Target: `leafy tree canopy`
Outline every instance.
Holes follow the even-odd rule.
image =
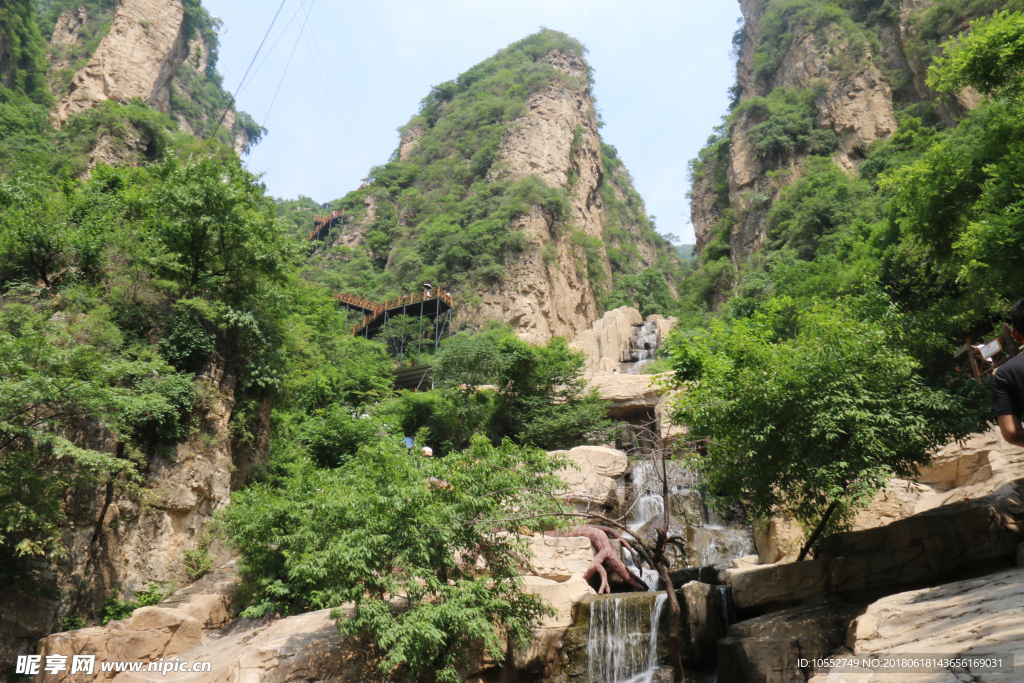
[[[928,85],[938,90],[957,93],[970,86],[985,94],[994,95],[1001,94],[1015,97],[1020,95],[1024,86],[1024,14],[1003,11],[990,18],[972,21],[970,34],[948,47],[945,55],[937,59],[929,71]]]
[[[244,614],[254,617],[270,613],[284,614],[353,604],[351,617],[333,612],[341,632],[367,639],[384,654],[381,670],[405,672],[409,680],[458,681],[457,668],[465,662],[470,647],[479,642],[491,657],[500,657],[506,634],[513,645],[528,642],[531,627],[540,616],[551,613],[538,596],[523,593],[519,565],[527,558],[527,546],[518,529],[540,530],[556,526],[550,494],[564,486],[555,474],[565,462],[540,450],[516,447],[508,441],[496,446],[478,437],[466,451],[452,453],[442,460],[411,456],[400,441],[384,440],[361,449],[351,462],[334,470],[321,470],[305,466],[281,488],[258,485],[234,494],[232,504],[222,512],[223,527],[240,555],[242,571],[257,579],[248,586],[254,601]]]
[[[899,311],[878,294],[843,299],[833,303],[815,302],[802,309],[786,298],[771,300],[760,312],[727,325],[716,320],[708,330],[689,339],[678,339],[671,353],[678,379],[686,384],[674,406],[674,421],[688,425],[694,436],[708,439],[707,456],[694,458],[693,464],[702,473],[711,492],[745,503],[755,518],[765,519],[786,510],[808,529],[817,524],[827,510],[836,509],[830,528],[839,528],[895,476],[910,477],[936,447],[986,426],[987,414],[974,411],[952,393],[928,388],[918,377],[919,364],[902,349],[904,321]]]

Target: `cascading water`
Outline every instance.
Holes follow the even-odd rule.
[[[666,593],[659,593],[652,602],[625,594],[621,597],[593,601],[590,605],[590,627],[587,646],[587,683],[651,683],[656,670],[658,625],[667,597]],[[645,613],[649,605],[649,618],[645,619]]]
[[[635,499],[632,509],[626,523],[627,528],[635,534],[639,529],[652,519],[664,514],[664,502],[660,489],[660,482],[654,468],[654,463],[646,461],[634,464],[632,482]],[[639,572],[643,581],[650,590],[658,590],[660,581],[656,571],[646,566]],[[630,552],[623,552],[624,561],[628,568],[637,573],[637,568]]]
[[[687,565],[693,567],[711,566],[733,559],[752,554],[755,550],[750,529],[724,520],[706,505],[705,497],[699,489],[699,479],[694,473],[668,462],[665,473],[668,478],[668,493],[673,524],[687,525]],[[649,460],[633,463],[632,478],[632,508],[626,522],[627,528],[634,534],[654,519],[660,520],[665,510],[659,465]],[[645,582],[654,590],[657,586],[644,575]],[[624,553],[624,559],[630,567],[632,558],[628,558],[629,553]],[[657,574],[652,570],[644,570],[653,577]]]
[[[657,323],[651,321],[635,327],[630,340],[627,354],[631,362],[623,363],[621,367],[628,374],[641,374],[642,367],[653,362],[658,346],[658,328]]]

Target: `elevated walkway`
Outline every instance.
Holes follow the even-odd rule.
[[[332,227],[339,222],[343,222],[345,217],[345,209],[333,211],[331,214],[325,216],[321,215],[314,216],[314,227],[306,241],[316,241],[323,240],[327,235]]]
[[[353,327],[352,335],[361,335],[367,338],[373,338],[381,332],[389,319],[402,315],[409,316],[427,317],[434,322],[434,334],[435,346],[442,336],[450,336],[453,299],[449,294],[440,290],[432,290],[404,296],[381,303],[371,301],[359,296],[346,293],[335,294],[335,299],[344,304],[347,311],[356,310],[364,313],[362,320]]]

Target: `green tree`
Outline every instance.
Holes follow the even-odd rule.
[[[811,532],[800,559],[824,531],[837,529],[894,477],[910,477],[935,448],[985,426],[985,420],[953,394],[927,387],[918,377],[919,364],[903,350],[900,314],[879,295],[870,294],[829,304],[815,302],[801,310],[788,299],[771,300],[762,311],[728,325],[715,320],[710,329],[688,340],[676,338],[670,351],[679,381],[686,386],[673,407],[674,422],[687,425],[694,437],[708,439],[707,456],[694,458],[694,466],[702,473],[709,490],[732,501],[742,501],[755,518],[764,520],[786,509]]]
[[[563,338],[556,337],[543,346],[533,346],[510,334],[507,329],[474,336],[458,335],[443,344],[436,363],[437,384],[443,389],[458,389],[464,395],[473,394],[477,385],[493,384],[495,393],[486,431],[494,444],[508,437],[517,443],[550,449],[570,447],[598,438],[609,426],[604,403],[583,376],[585,362],[582,354],[571,350]]]
[[[53,99],[48,90],[45,77],[47,67],[46,58],[46,43],[39,30],[34,3],[30,0],[7,0],[0,9],[0,101],[7,99],[5,90],[26,95],[38,104],[52,105]]]
[[[539,616],[552,613],[537,596],[524,593],[519,565],[527,556],[526,540],[515,532],[522,526],[537,531],[555,526],[550,492],[564,487],[555,474],[565,462],[542,451],[504,443],[496,447],[479,437],[470,448],[440,460],[409,456],[402,442],[387,440],[361,450],[353,460],[336,470],[320,470],[307,466],[280,489],[260,484],[233,494],[232,504],[221,513],[224,529],[240,555],[242,572],[249,577],[253,603],[244,614],[254,617],[275,612],[284,614],[353,604],[353,615],[348,619],[337,610],[333,613],[341,632],[369,639],[384,655],[381,670],[405,672],[409,680],[458,681],[457,668],[464,663],[470,647],[479,643],[490,656],[499,658],[506,639],[513,645],[526,643]]]
[[[639,309],[644,317],[654,314],[666,314],[676,305],[663,273],[658,268],[648,268],[636,275],[625,275],[615,278],[615,287],[602,303],[605,308],[610,310],[621,306],[631,306]]]
[[[110,481],[127,488],[139,483],[134,463],[88,447],[66,435],[70,426],[93,420],[93,429],[116,435],[120,432],[117,416],[126,412],[134,414],[164,414],[170,407],[166,398],[156,393],[135,392],[131,387],[133,378],[149,376],[167,368],[160,362],[132,361],[121,357],[99,339],[88,339],[88,331],[55,321],[26,303],[13,302],[9,293],[7,303],[0,310],[0,553],[4,556],[59,556],[64,552],[60,539],[64,511],[61,502],[66,489],[81,489]],[[5,570],[16,571],[14,564],[7,564]]]
[[[237,161],[222,162],[205,158],[193,163],[184,163],[173,159],[154,165],[151,172],[158,181],[147,199],[147,207],[153,232],[166,254],[161,262],[169,277],[179,281],[185,295],[210,294],[236,300],[252,294],[261,283],[267,281],[280,283],[295,252],[287,240],[287,227],[277,219],[273,202],[265,194],[265,187]]]
[[[976,20],[971,23],[970,31],[965,37],[946,43],[944,56],[937,58],[929,71],[928,85],[939,91],[958,93],[968,86],[988,95],[1002,95],[1016,98],[1020,96],[1024,87],[1024,13],[1016,12],[1011,13],[1005,10],[990,17]]]

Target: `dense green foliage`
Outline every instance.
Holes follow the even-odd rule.
[[[945,56],[936,60],[935,67],[930,73],[929,84],[937,90],[959,92],[965,87],[970,86],[985,94],[1019,97],[1024,87],[1024,15],[1004,11],[987,20],[973,22],[970,35],[958,43],[951,44]]]
[[[837,143],[834,131],[815,128],[814,119],[816,112],[815,101],[819,95],[815,90],[797,91],[783,86],[771,91],[768,96],[746,99],[733,111],[732,118],[737,119],[744,116],[759,122],[749,128],[749,139],[757,156],[778,164],[800,154],[826,154],[832,151]]]
[[[691,435],[707,440],[707,455],[692,459],[711,492],[742,503],[755,518],[764,521],[787,510],[807,529],[814,527],[830,504],[840,503],[830,527],[839,528],[895,476],[909,478],[934,449],[984,427],[987,419],[953,394],[927,387],[918,377],[919,365],[904,349],[904,318],[882,295],[868,295],[827,304],[817,301],[803,307],[786,298],[769,300],[761,311],[727,325],[717,321],[706,331],[690,339],[678,339],[670,355],[678,377],[686,383],[675,405],[674,421],[689,426]]]
[[[552,449],[568,448],[586,442],[600,441],[610,427],[604,404],[583,378],[584,362],[581,354],[570,350],[563,339],[555,338],[544,346],[531,346],[514,337],[506,326],[493,324],[473,336],[463,333],[443,342],[435,360],[434,389],[426,387],[417,392],[404,392],[377,410],[382,421],[397,428],[406,436],[417,436],[439,456],[468,447],[474,435],[484,435],[495,445],[507,438],[517,444]]]
[[[940,378],[953,360],[948,351],[966,338],[989,334],[996,320],[1021,293],[1013,275],[1018,271],[1015,223],[1017,145],[1021,129],[1020,106],[1016,97],[1020,65],[1015,49],[1021,30],[1020,14],[1006,14],[977,22],[978,32],[958,41],[945,58],[929,47],[929,59],[937,58],[928,81],[936,87],[952,91],[970,85],[1003,99],[988,101],[949,128],[933,103],[910,103],[898,114],[899,129],[887,139],[873,144],[855,176],[834,166],[828,158],[808,157],[794,180],[784,168],[766,173],[758,188],[774,195],[748,194],[739,208],[730,207],[724,170],[731,142],[726,132],[751,105],[743,102],[692,165],[694,185],[715,192],[719,224],[713,228],[698,271],[682,286],[683,315],[698,327],[707,322],[705,311],[715,305],[725,318],[749,315],[771,297],[785,295],[805,303],[815,296],[838,296],[879,282],[917,321],[912,350],[930,376]],[[729,242],[731,227],[745,220],[762,220],[768,237],[766,248],[735,268]],[[937,3],[911,18],[931,26],[947,26],[979,11],[981,3]],[[766,96],[786,100],[794,94],[780,87]],[[869,14],[850,6],[851,17],[864,22]]]
[[[30,97],[36,104],[49,105],[53,101],[47,89],[45,80],[46,66],[46,44],[35,20],[33,0],[6,0],[0,11],[0,102],[4,101],[10,93],[22,93]]]
[[[135,497],[151,459],[173,457],[172,445],[193,435],[193,411],[203,407],[194,373],[214,359],[237,373],[235,438],[246,441],[248,405],[282,388],[288,368],[281,348],[284,328],[279,302],[283,291],[309,286],[288,276],[295,269],[295,252],[257,180],[235,160],[225,164],[210,158],[189,165],[170,160],[139,169],[96,167],[89,182],[55,182],[24,174],[0,182],[0,332],[3,405],[0,417],[0,552],[5,579],[30,580],[32,565],[17,558],[60,555],[65,493],[103,487]],[[113,452],[102,446],[112,439],[124,445]]]
[[[422,282],[432,282],[456,294],[465,305],[479,304],[478,291],[502,279],[513,262],[522,258],[542,260],[548,268],[563,267],[555,261],[560,244],[567,242],[578,272],[588,277],[598,298],[616,288],[619,276],[639,273],[644,268],[637,244],[653,245],[657,264],[671,278],[677,277],[679,263],[667,242],[658,233],[613,146],[601,145],[605,176],[600,192],[608,214],[603,241],[587,235],[572,224],[569,200],[575,181],[571,168],[568,189],[550,187],[535,176],[504,178],[499,162],[499,142],[511,123],[526,112],[530,95],[559,83],[580,81],[541,59],[553,50],[582,57],[584,46],[561,33],[545,30],[511,45],[451,81],[435,86],[422,102],[420,111],[400,132],[419,141],[406,147],[404,156],[372,169],[366,186],[331,203],[330,209],[345,209],[346,218],[310,261],[308,276],[331,287],[382,300],[415,291]],[[526,239],[516,220],[537,209],[547,221],[550,242],[544,251]],[[358,246],[330,247],[340,229],[363,234]],[[308,204],[281,206],[282,213],[297,211],[308,221]],[[578,126],[572,148],[574,155],[587,130]],[[612,282],[607,280],[602,249],[612,263]],[[593,125],[598,126],[597,113],[591,113]]]
[[[551,492],[564,486],[555,474],[563,461],[538,450],[476,439],[468,449],[440,460],[411,456],[400,442],[386,439],[364,448],[344,467],[327,471],[306,466],[280,488],[257,485],[237,494],[223,514],[223,525],[240,555],[242,571],[256,579],[247,586],[254,596],[246,615],[285,614],[352,604],[333,612],[343,633],[365,638],[385,655],[379,668],[404,672],[410,680],[458,681],[457,668],[464,664],[470,643],[480,643],[489,656],[500,658],[506,637],[514,646],[526,642],[537,617],[551,612],[536,595],[523,593],[519,566],[527,556],[526,537],[513,533],[524,527],[536,531],[554,526]],[[476,559],[486,561],[486,572],[478,571]]]
[[[989,6],[982,2],[937,2],[910,18],[933,33],[915,43],[931,66],[929,85],[953,93],[970,86],[992,97],[951,125],[943,103],[910,103],[897,113],[899,130],[871,146],[856,175],[837,167],[828,156],[806,156],[796,177],[782,169],[767,172],[757,186],[774,196],[748,195],[736,209],[728,201],[724,172],[731,143],[727,133],[747,106],[742,102],[692,165],[695,191],[714,192],[720,224],[713,229],[698,272],[683,285],[684,328],[673,340],[668,353],[679,380],[691,382],[679,401],[676,418],[709,441],[707,457],[694,459],[714,492],[746,501],[754,515],[765,517],[787,509],[809,529],[833,503],[840,505],[829,529],[838,528],[892,476],[908,476],[934,447],[989,424],[986,383],[963,378],[950,351],[966,339],[990,335],[1022,291],[1019,274],[1024,266],[1024,230],[1017,217],[1024,184],[1020,168],[1024,129],[1021,72],[1024,25],[1020,14],[1006,12],[978,21],[942,55],[934,43]],[[729,245],[719,233],[756,213],[766,228],[766,246],[733,271]],[[770,2],[769,8],[824,16],[832,10],[822,4]],[[857,22],[876,15],[846,7]],[[782,87],[766,96],[790,97]],[[756,152],[759,141],[748,126]],[[728,275],[710,283],[716,272]]]

